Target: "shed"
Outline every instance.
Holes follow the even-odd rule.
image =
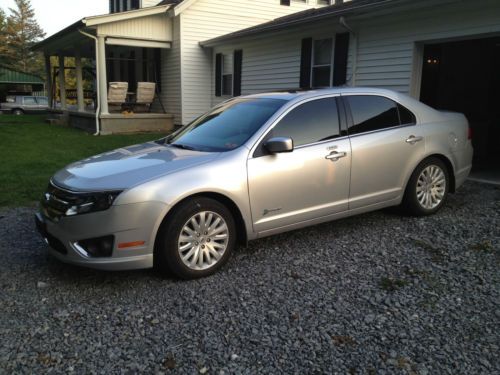
[[[44,80],[36,75],[17,71],[0,65],[0,102],[4,102],[7,95],[30,95],[34,92],[40,92],[44,90],[45,83]]]

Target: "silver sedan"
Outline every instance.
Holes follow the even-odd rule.
[[[449,192],[453,192],[464,182],[471,168],[472,149],[468,122],[462,114],[437,111],[407,96],[387,90],[360,88],[341,88],[315,91],[262,94],[235,98],[221,104],[172,135],[157,141],[115,150],[71,164],[54,175],[42,200],[40,212],[36,216],[37,226],[51,248],[51,253],[62,261],[100,269],[117,270],[154,267],[182,278],[195,278],[210,275],[225,264],[236,245],[262,237],[390,206],[402,205],[412,215],[432,215],[444,205]]]

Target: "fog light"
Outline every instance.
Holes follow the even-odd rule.
[[[91,257],[110,257],[112,254],[114,242],[114,236],[112,235],[102,237],[78,241],[75,245],[79,250],[83,250],[86,254],[85,255]]]

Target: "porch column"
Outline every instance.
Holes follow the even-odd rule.
[[[63,54],[59,54],[59,82],[60,92],[61,108],[64,110],[68,109],[67,108],[66,101],[66,97],[65,76],[65,59]]]
[[[82,64],[80,51],[75,51],[75,71],[76,75],[77,95],[77,99],[78,111],[82,113],[85,109],[84,98],[83,85],[83,81]]]
[[[48,104],[49,108],[53,107],[52,86],[52,81],[51,66],[50,55],[46,53],[44,55],[45,62],[46,78],[46,87],[48,100]]]
[[[98,50],[96,59],[97,59],[96,63],[98,72],[98,84],[100,107],[100,112],[103,114],[108,114],[109,112],[108,106],[107,83],[106,63],[106,59],[105,36],[98,36]]]

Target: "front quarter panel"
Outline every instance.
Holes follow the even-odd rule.
[[[215,193],[223,195],[233,201],[239,209],[243,218],[249,239],[252,237],[251,217],[249,205],[247,180],[246,161],[249,151],[244,146],[239,149],[225,153],[212,162],[185,169],[153,180],[137,186],[126,191],[119,196],[115,203],[117,205],[130,204],[147,201],[154,201],[166,204],[166,210],[160,216],[158,226],[171,208],[183,200],[194,195],[206,193]]]

